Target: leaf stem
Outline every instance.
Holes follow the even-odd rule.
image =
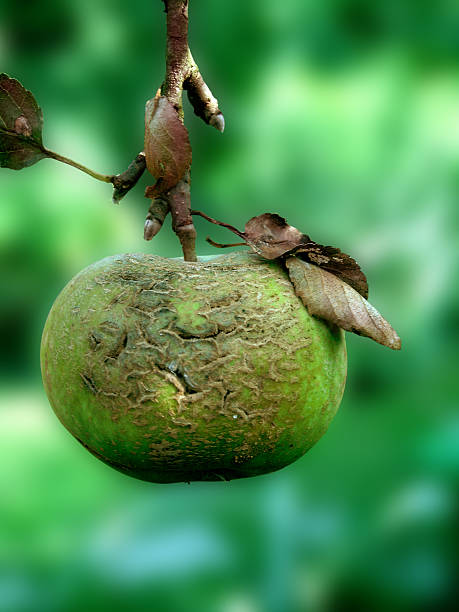
[[[223,249],[228,248],[243,246],[248,246],[246,242],[234,243],[228,244],[224,244],[218,243],[213,240],[208,236],[207,238],[206,236],[206,241],[213,246],[217,248]]]
[[[105,183],[112,183],[115,177],[112,175],[104,175],[94,171],[79,163],[73,160],[59,154],[55,152],[45,149],[47,157],[66,164],[71,166],[87,174],[93,178]]]
[[[212,223],[226,228],[242,238],[245,238],[245,234],[233,226],[224,222],[219,221],[212,218],[204,213],[200,211],[195,210],[191,210],[191,215],[201,216],[203,218]]]

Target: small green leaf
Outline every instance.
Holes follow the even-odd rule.
[[[24,88],[17,80],[9,77],[5,74],[0,74],[0,167],[5,167],[17,170],[30,166],[48,156],[42,144],[43,115],[32,93]]]

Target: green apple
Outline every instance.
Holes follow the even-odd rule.
[[[185,481],[231,479],[259,475],[283,468],[303,455],[324,434],[340,403],[346,379],[346,351],[343,331],[309,315],[294,290],[282,266],[247,253],[236,253],[191,263],[144,254],[111,256],[84,269],[64,288],[51,309],[43,333],[41,356],[43,380],[51,405],[62,423],[91,453],[119,471],[144,480],[163,483]]]

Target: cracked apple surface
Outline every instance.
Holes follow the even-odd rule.
[[[158,482],[228,479],[259,475],[279,469],[298,459],[324,434],[340,403],[346,378],[346,351],[343,331],[307,314],[281,265],[247,253],[236,253],[194,263],[141,254],[109,257],[86,268],[64,288],[51,309],[43,334],[41,356],[43,380],[51,405],[62,423],[91,453],[118,470],[140,479]]]

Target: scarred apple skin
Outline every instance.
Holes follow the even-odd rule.
[[[346,379],[346,351],[343,331],[307,314],[281,265],[244,253],[235,253],[192,264],[145,254],[111,256],[84,269],[63,289],[51,309],[43,333],[41,355],[43,381],[50,403],[61,422],[91,453],[115,469],[140,479],[161,483],[203,480],[225,480],[258,475],[278,470],[302,456],[324,434],[340,403]]]

